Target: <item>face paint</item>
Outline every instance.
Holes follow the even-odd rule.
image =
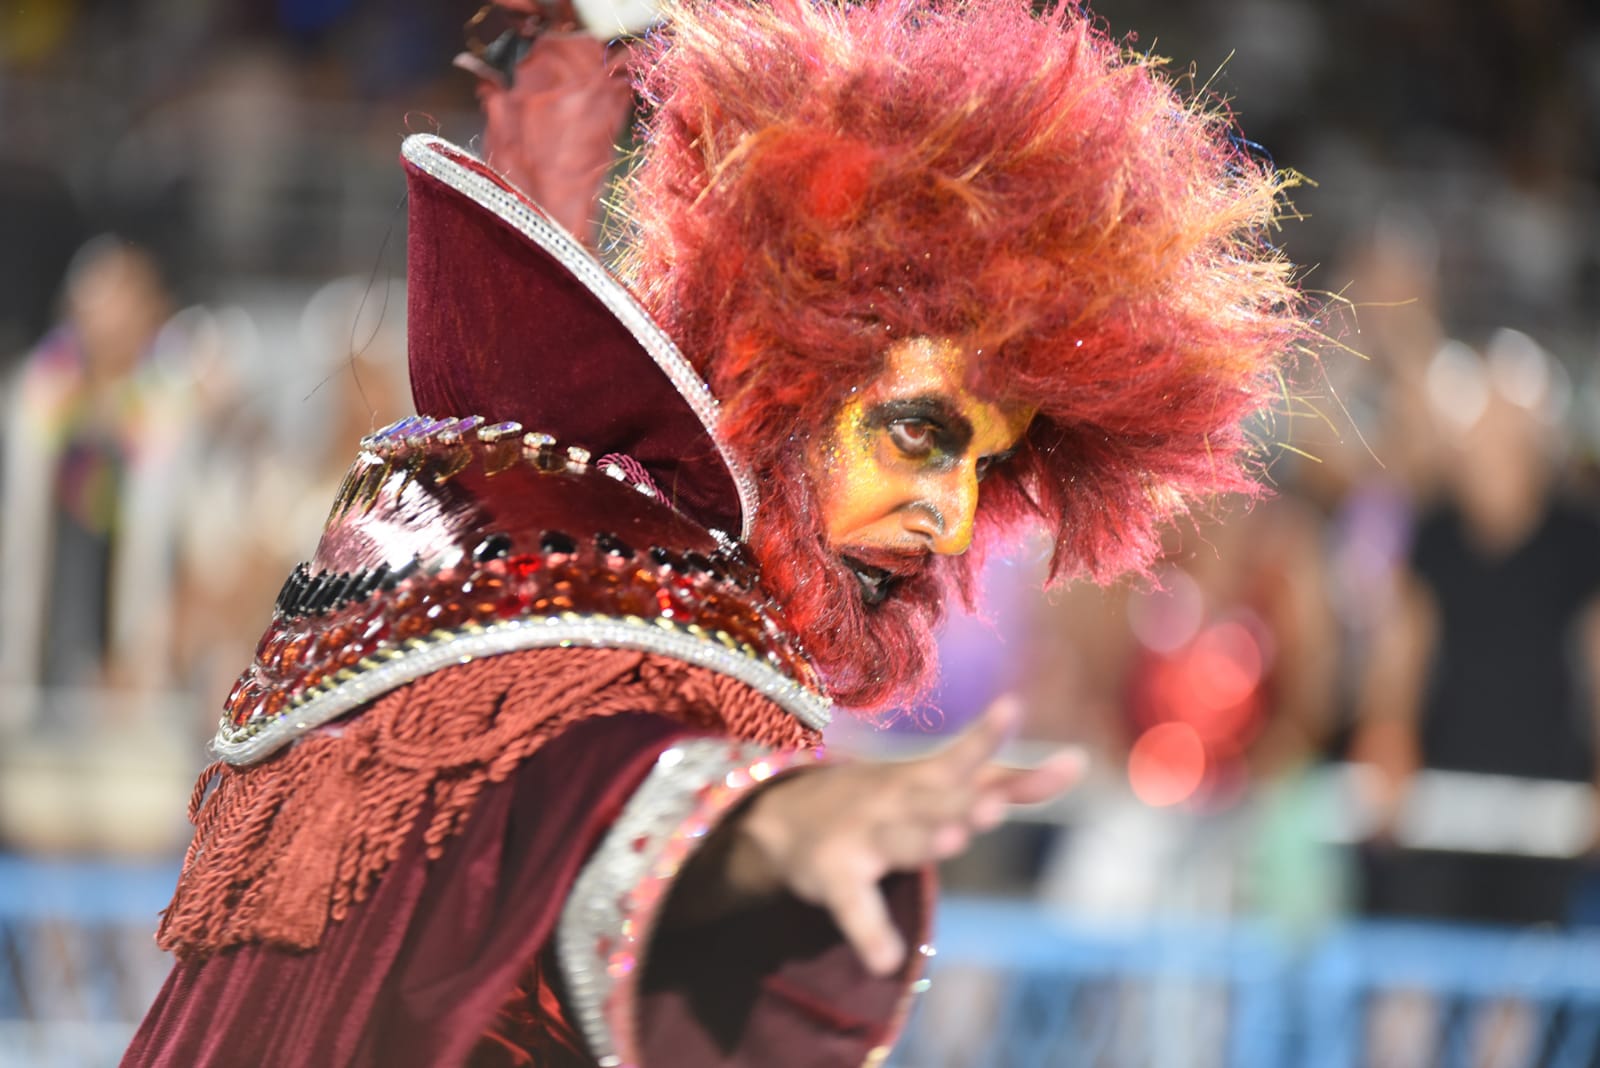
[[[898,573],[918,567],[927,554],[960,554],[970,545],[978,502],[978,485],[988,468],[1011,451],[1035,412],[1026,406],[1001,406],[972,393],[966,385],[970,356],[951,342],[913,338],[890,349],[884,370],[840,408],[830,434],[810,460],[829,546],[859,575],[869,602]]]

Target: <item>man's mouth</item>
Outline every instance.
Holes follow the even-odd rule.
[[[856,578],[860,587],[863,602],[870,606],[876,606],[886,601],[900,580],[916,570],[916,564],[908,560],[897,567],[881,566],[850,555],[841,555],[840,560]]]

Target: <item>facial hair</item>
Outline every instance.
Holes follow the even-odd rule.
[[[945,560],[925,555],[912,573],[896,577],[882,604],[866,605],[856,574],[826,545],[818,508],[804,480],[788,479],[788,492],[764,499],[750,545],[767,591],[777,600],[838,704],[866,714],[910,701],[930,686],[938,673],[934,631],[942,617],[947,581]]]

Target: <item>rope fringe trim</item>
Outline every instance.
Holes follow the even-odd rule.
[[[814,747],[819,737],[761,694],[722,674],[651,654],[612,649],[545,649],[483,659],[441,670],[385,695],[351,716],[328,725],[258,766],[239,768],[217,762],[202,771],[190,800],[189,817],[196,827],[172,903],[162,915],[157,944],[185,959],[207,955],[233,945],[258,942],[304,951],[318,945],[326,929],[368,896],[426,812],[426,855],[433,860],[464,826],[483,787],[503,781],[543,744],[583,718],[641,711],[667,715],[687,725],[778,748]]]

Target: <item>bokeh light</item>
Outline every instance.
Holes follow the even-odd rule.
[[[1135,742],[1128,757],[1128,777],[1133,792],[1144,803],[1153,807],[1167,807],[1181,803],[1194,795],[1205,778],[1207,763],[1205,746],[1196,730],[1187,723],[1167,722],[1150,727]]]

